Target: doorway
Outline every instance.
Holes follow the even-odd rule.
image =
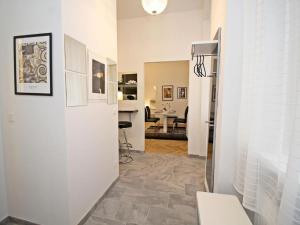
[[[145,63],[144,67],[145,69],[144,97],[145,115],[145,151],[150,152],[163,153],[179,155],[188,155],[188,149],[187,127],[188,105],[189,71],[189,61],[165,61],[163,62],[153,62]]]

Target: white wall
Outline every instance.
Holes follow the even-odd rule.
[[[128,19],[123,19],[118,21],[118,52],[119,72],[134,71],[138,73],[138,101],[129,103],[134,104],[139,108],[139,113],[133,117],[133,128],[128,130],[129,140],[133,145],[135,150],[144,150],[144,62],[170,61],[183,60],[190,60],[191,56],[191,43],[196,40],[205,40],[209,39],[210,29],[210,1],[205,1],[205,5],[204,10],[198,10],[182,12],[163,14],[156,16],[151,16]],[[193,93],[193,89],[198,89],[200,85],[200,79],[198,82],[190,83],[189,93]],[[120,115],[120,119],[129,119],[124,115]],[[193,96],[195,101],[199,101],[198,96]],[[193,110],[188,113],[191,116]],[[190,139],[190,142],[196,141]],[[126,105],[126,102],[121,103]],[[190,100],[192,99],[190,94]],[[194,105],[190,103],[190,106]],[[199,115],[199,110],[197,114]]]
[[[196,58],[192,61],[190,61],[190,72],[189,83],[194,85],[190,89],[190,96],[189,101],[190,109],[189,107],[188,128],[188,135],[189,139],[188,146],[188,150],[189,154],[194,155],[207,156],[208,134],[209,134],[208,125],[206,121],[210,120],[209,111],[210,113],[210,86],[211,78],[201,78],[197,77],[194,73],[194,67],[196,62]],[[208,75],[210,73],[210,64],[211,57],[205,57],[205,67]]]
[[[8,215],[36,223],[48,225],[55,225],[77,224],[98,199],[102,196],[109,186],[118,177],[118,150],[117,105],[111,107],[104,102],[90,104],[86,107],[74,108],[66,108],[65,100],[63,34],[66,33],[84,43],[92,50],[100,55],[117,60],[117,41],[116,2],[109,0],[100,1],[96,0],[82,1],[76,0],[53,0],[49,1],[31,0],[26,1],[18,0],[6,0],[0,2],[0,13],[2,53],[0,57],[0,84],[1,108],[5,109],[2,114],[0,122],[3,121],[3,141],[8,207],[8,214],[5,208],[4,181],[2,165],[2,143],[0,138],[0,219]],[[14,94],[13,65],[13,35],[42,33],[51,31],[53,35],[53,77],[54,97],[18,96]]]
[[[91,103],[87,106],[79,107],[66,108],[66,123],[67,143],[68,161],[69,213],[70,211],[71,224],[77,224],[103,194],[112,183],[118,176],[118,124],[117,105],[107,105],[106,101],[102,101],[95,103]],[[117,61],[117,35],[116,4],[116,0],[63,0],[63,32],[87,45],[87,47],[100,56],[110,58]]]
[[[37,0],[1,0],[0,5],[1,41],[2,45],[0,59],[0,91],[4,109],[2,117],[3,125],[4,154],[5,158],[8,207],[8,215],[44,225],[68,225],[67,184],[67,176],[65,140],[64,120],[64,87],[62,42],[60,0],[43,1]],[[13,35],[19,35],[40,33],[53,32],[53,65],[54,97],[18,96],[14,94]]]
[[[222,38],[221,61],[219,83],[219,93],[218,98],[219,102],[218,106],[216,139],[215,160],[215,192],[228,193],[235,193],[232,185],[233,183],[236,155],[236,151],[238,120],[239,107],[241,91],[241,79],[240,75],[242,70],[242,39],[243,23],[242,16],[243,8],[242,1],[236,0],[212,0],[212,12],[211,16],[212,26],[212,36],[214,35],[213,31],[217,29],[218,26],[222,27]]]
[[[0,101],[0,222],[8,216],[7,205],[7,201],[6,186],[5,177],[4,164],[4,160],[2,134],[2,123],[1,116],[2,112],[1,103],[1,98]]]

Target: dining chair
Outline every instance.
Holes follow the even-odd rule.
[[[178,127],[178,123],[186,124],[187,122],[188,111],[189,107],[187,106],[185,110],[184,117],[185,118],[175,118],[173,122],[173,130],[174,132],[176,126],[176,128]]]
[[[151,122],[155,123],[156,128],[157,126],[157,122],[160,121],[160,118],[155,117],[151,117],[151,110],[149,106],[146,106],[145,109],[145,122]]]

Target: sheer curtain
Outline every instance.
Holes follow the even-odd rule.
[[[244,43],[243,52],[242,91],[239,123],[238,154],[238,159],[234,187],[243,197],[243,206],[255,212],[255,225],[300,225],[300,0],[244,0]]]

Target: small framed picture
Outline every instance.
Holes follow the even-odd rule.
[[[52,33],[44,33],[42,34],[25,35],[19,36],[14,36],[14,69],[15,91],[15,95],[36,95],[51,96],[53,95],[52,86]]]
[[[177,99],[187,99],[187,87],[178,87],[177,90]]]
[[[165,101],[173,101],[173,85],[163,85],[162,88],[162,100]]]
[[[96,100],[107,99],[107,77],[106,58],[103,58],[98,56],[94,53],[90,51],[89,52],[88,73],[89,73],[88,78],[89,76],[89,99],[92,100]]]

